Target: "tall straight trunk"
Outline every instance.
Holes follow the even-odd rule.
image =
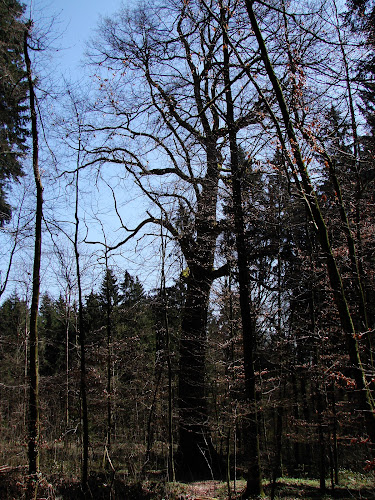
[[[66,319],[65,317],[66,325],[66,335],[65,342],[66,340],[65,351],[65,357],[66,369],[65,373],[66,397],[65,417],[66,425],[67,427],[69,424],[69,338],[70,316],[70,293],[69,296],[69,301],[66,306]]]
[[[108,279],[107,278],[106,285],[106,321],[107,343],[107,385],[106,389],[107,393],[107,427],[106,444],[108,456],[111,447],[112,423],[112,345],[112,302]],[[105,255],[106,269],[107,274],[108,272],[108,256],[107,251]]]
[[[43,200],[43,188],[39,171],[38,156],[39,151],[38,136],[37,117],[33,79],[32,75],[31,64],[28,52],[28,46],[29,30],[27,29],[24,35],[24,53],[27,71],[32,131],[33,169],[36,188],[35,240],[32,291],[32,298],[30,314],[29,357],[29,398],[28,439],[29,480],[29,485],[28,492],[29,498],[35,498],[37,493],[37,477],[39,466],[39,370],[38,347],[38,324],[37,326],[40,289],[40,275],[42,232]]]
[[[282,438],[283,430],[283,405],[278,405],[275,409],[274,413],[275,427],[275,445],[274,458],[272,468],[271,500],[274,500],[275,496],[277,480],[282,475],[281,464]],[[284,385],[282,393],[284,397],[285,388],[285,385]]]
[[[315,394],[318,434],[318,447],[319,445],[318,463],[320,487],[320,492],[323,496],[326,491],[326,447],[324,431],[323,413],[325,408],[323,393],[325,386],[323,372],[320,362],[322,356],[321,351],[323,344],[321,345],[315,344],[313,358],[316,369]],[[316,319],[316,312],[318,309],[315,299],[315,285],[313,281],[310,281],[309,286],[309,304],[310,322],[311,324],[310,329],[314,339],[315,339],[317,334]],[[313,260],[313,243],[311,241],[310,243],[311,260]],[[310,421],[307,415],[306,416],[306,421]]]
[[[326,445],[324,431],[323,413],[325,408],[323,396],[322,392],[324,387],[323,382],[321,385],[318,379],[315,385],[316,411],[317,415],[318,436],[318,440],[319,452],[318,456],[319,464],[319,471],[320,491],[321,495],[324,495],[326,491]]]
[[[245,234],[245,226],[242,199],[242,190],[241,186],[242,170],[239,160],[239,156],[234,118],[234,108],[231,87],[229,64],[229,56],[226,11],[222,6],[221,11],[221,23],[223,31],[223,56],[224,64],[223,71],[225,87],[226,105],[226,122],[228,129],[230,148],[230,161],[232,188],[232,196],[237,256],[238,275],[240,295],[240,305],[242,325],[244,369],[245,373],[245,395],[248,408],[248,412],[244,420],[245,450],[247,461],[247,484],[244,498],[255,495],[263,494],[260,463],[259,437],[256,395],[256,381],[254,363],[256,356],[256,342],[255,321],[251,309],[250,282]]]
[[[282,448],[283,426],[283,416],[284,412],[283,403],[285,397],[286,381],[284,375],[284,354],[281,350],[279,357],[279,379],[281,382],[281,386],[280,395],[281,401],[278,402],[274,411],[275,431],[274,458],[272,468],[271,500],[275,499],[276,484],[277,480],[282,474]],[[279,190],[278,197],[277,238],[278,243],[277,266],[277,334],[280,341],[285,340],[282,328],[282,270],[281,247],[282,242],[281,231],[282,210],[281,206],[282,200],[281,192]],[[279,186],[281,186],[280,172],[278,178]]]
[[[82,436],[82,453],[81,476],[81,485],[83,498],[87,498],[89,494],[88,481],[88,461],[89,439],[88,413],[87,402],[87,387],[86,364],[86,335],[83,314],[83,304],[81,280],[80,261],[80,257],[78,244],[79,226],[78,204],[79,198],[79,185],[80,139],[79,140],[76,175],[75,196],[75,228],[74,247],[76,267],[78,294],[78,327],[79,333],[78,337],[80,356],[80,392],[81,414]]]
[[[351,124],[353,144],[353,155],[356,184],[355,191],[356,206],[355,219],[357,247],[357,252],[361,257],[362,251],[362,242],[360,222],[360,213],[361,209],[360,204],[362,193],[362,183],[360,173],[360,165],[361,157],[359,144],[358,131],[352,87],[352,79],[350,73],[350,67],[340,29],[339,25],[340,23],[336,0],[333,4],[335,12],[336,24],[336,28],[341,50],[345,71],[345,82],[348,94],[348,101],[351,120]],[[356,253],[350,252],[350,256],[353,268],[357,275],[357,285],[359,294],[360,308],[363,323],[362,327],[366,332],[366,338],[370,355],[371,366],[373,366],[371,338],[368,332],[368,323],[366,301],[366,291],[362,283],[364,274],[361,258],[357,257]],[[351,236],[348,219],[346,216],[343,222],[347,222],[349,245]]]
[[[146,475],[146,469],[150,462],[151,458],[151,453],[152,447],[154,440],[154,416],[157,404],[157,399],[158,393],[160,389],[161,378],[162,378],[163,367],[158,365],[158,362],[155,367],[155,383],[152,402],[150,407],[147,421],[146,436],[146,447],[145,460],[142,467],[141,472],[141,476],[143,479]]]
[[[174,446],[173,429],[173,390],[172,383],[173,379],[171,353],[171,343],[168,314],[168,306],[166,292],[165,265],[166,242],[164,237],[163,228],[163,224],[161,224],[161,255],[162,259],[161,274],[161,294],[162,302],[164,327],[165,333],[165,349],[168,378],[168,466],[167,468],[169,481],[175,482]]]
[[[300,193],[304,200],[309,216],[315,227],[326,261],[327,271],[335,302],[344,334],[353,374],[357,386],[360,408],[363,412],[366,423],[367,432],[373,444],[375,444],[375,404],[360,356],[358,341],[358,335],[354,325],[342,279],[331,245],[327,226],[321,211],[317,196],[314,190],[302,155],[299,141],[296,135],[289,110],[280,84],[272,66],[264,40],[260,31],[253,7],[253,0],[245,0],[246,7],[251,25],[258,42],[262,58],[278,104],[291,148],[295,166],[292,170],[292,174]],[[280,136],[281,143],[285,145],[284,138]],[[279,132],[281,127],[277,126]]]
[[[291,378],[293,397],[293,403],[292,407],[293,411],[293,417],[296,423],[300,417],[299,396],[298,385],[297,372],[297,368],[295,364],[291,369]],[[299,470],[302,460],[303,453],[302,452],[302,447],[299,438],[293,442],[293,450],[294,470],[296,473],[300,471]]]
[[[332,422],[332,454],[334,473],[334,484],[337,485],[339,484],[339,478],[338,457],[338,453],[337,430],[338,425],[337,418],[336,403],[335,392],[335,387],[332,383],[331,390],[331,400]]]

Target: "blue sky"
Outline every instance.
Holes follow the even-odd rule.
[[[127,4],[128,0],[32,0],[22,0],[26,7],[26,16],[34,19],[37,25],[46,26],[50,25],[51,19],[55,19],[52,31],[60,35],[53,45],[59,49],[53,57],[56,61],[58,70],[60,70],[64,73],[69,73],[73,79],[76,72],[79,74],[79,67],[84,55],[85,48],[85,44],[94,34],[100,17],[110,16],[119,10],[121,6]]]
[[[34,20],[36,34],[48,32],[49,50],[41,53],[35,53],[35,70],[39,74],[48,91],[51,84],[51,96],[56,89],[57,100],[64,87],[63,76],[69,84],[81,84],[85,89],[85,78],[89,84],[92,66],[86,70],[81,64],[84,58],[87,42],[94,37],[100,18],[113,15],[121,9],[122,5],[134,7],[139,0],[94,0],[21,0],[26,6],[25,17]],[[106,186],[102,187],[99,195],[95,182],[89,182],[83,173],[80,179],[82,191],[80,210],[80,218],[90,229],[88,240],[103,241],[102,228],[95,217],[99,217],[104,225],[109,244],[124,238],[125,232],[119,230],[119,222],[113,208],[112,194]],[[112,259],[111,264],[138,276],[147,288],[153,288],[159,284],[157,270],[158,249],[141,251],[146,244],[141,242],[135,246],[130,243],[119,250]],[[72,221],[74,214],[74,199],[66,201],[64,188],[61,186],[61,202],[58,191],[60,185],[56,185],[57,195],[54,190],[55,186],[46,175],[44,179],[45,195],[45,210],[56,215],[57,220]],[[92,245],[81,245],[85,271],[85,293],[101,281],[103,267],[98,267],[98,257],[103,258],[103,248]],[[42,293],[47,290],[57,297],[60,292],[56,279],[60,269],[55,260],[48,235],[43,240],[44,249],[42,267]],[[131,227],[135,227],[138,219],[144,212],[144,206],[130,186],[125,190],[120,189],[117,195],[124,219]],[[53,135],[48,138],[49,145],[62,160],[58,167],[63,169],[70,160],[70,153],[66,155],[60,144],[55,145]],[[23,253],[14,267],[14,288],[18,287],[18,274],[23,264]],[[54,237],[68,257],[72,249],[60,233],[61,239]],[[44,120],[54,115],[48,108]],[[27,255],[25,265],[31,266]],[[0,279],[2,265],[0,256]],[[52,29],[48,29],[53,19]],[[75,159],[71,169],[75,168]],[[81,234],[85,236],[85,228]],[[82,222],[81,228],[85,227]]]

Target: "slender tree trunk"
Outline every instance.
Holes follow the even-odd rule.
[[[79,187],[80,137],[79,142],[76,174],[75,197],[75,228],[74,247],[76,267],[78,294],[78,327],[79,333],[78,337],[80,354],[80,391],[81,413],[82,437],[82,456],[81,479],[81,485],[83,498],[88,498],[89,494],[88,479],[88,462],[89,440],[88,412],[87,403],[87,385],[86,362],[86,335],[83,314],[83,304],[81,278],[80,263],[80,257],[78,244],[79,226],[78,204],[79,198]],[[80,118],[77,116],[78,124]]]
[[[157,396],[159,391],[162,374],[162,366],[157,366],[155,376],[155,384],[153,397],[152,402],[150,407],[147,421],[146,438],[147,443],[146,448],[145,460],[142,467],[141,473],[141,477],[145,478],[146,472],[146,468],[150,461],[151,457],[151,451],[154,439],[154,427],[153,420],[155,412],[155,408],[157,403]]]
[[[38,139],[37,116],[33,79],[32,75],[31,64],[28,52],[28,46],[29,30],[26,30],[24,36],[24,53],[27,71],[32,131],[33,167],[34,177],[36,188],[35,240],[33,273],[32,296],[30,315],[29,356],[29,402],[28,435],[29,482],[28,495],[30,499],[36,498],[37,490],[37,476],[39,469],[39,370],[38,347],[38,315],[40,288],[40,275],[42,232],[43,200],[43,189],[39,169],[38,159],[39,149]]]
[[[280,396],[281,400],[277,404],[274,417],[275,423],[275,447],[272,471],[271,500],[274,500],[277,480],[282,474],[282,447],[283,425],[283,417],[284,411],[283,404],[285,397],[285,392],[286,382],[284,376],[284,353],[282,349],[279,355],[279,377],[281,384]],[[282,200],[281,192],[279,191],[278,201],[277,236],[278,245],[277,266],[277,335],[281,342],[285,339],[282,328],[282,281],[281,236],[281,226],[282,210],[281,206]],[[279,185],[281,185],[280,175],[278,175]]]
[[[69,424],[69,341],[70,319],[70,312],[71,314],[70,305],[70,293],[69,291],[68,300],[66,307],[66,319],[65,317],[66,325],[66,339],[65,354],[66,370],[65,375],[66,381],[65,379],[66,389],[66,403],[65,414],[66,426],[70,425]]]
[[[337,421],[336,404],[334,384],[332,384],[331,391],[331,400],[332,416],[333,420],[332,425],[332,453],[334,472],[334,484],[337,485],[339,484],[338,454],[337,433],[337,425],[338,425]]]
[[[107,427],[106,444],[108,456],[111,446],[112,422],[112,349],[111,345],[112,341],[112,302],[108,279],[107,278],[106,285],[106,321],[107,343],[107,385],[106,389],[107,393]],[[108,256],[106,251],[105,257],[107,277],[108,277]]]
[[[297,381],[298,383],[297,374],[297,369],[295,365],[291,369],[291,379],[293,395],[293,417],[295,422],[298,422],[300,415],[299,401],[298,388]],[[294,472],[298,473],[300,468],[302,459],[300,458],[303,454],[301,449],[302,447],[299,441],[299,435],[298,439],[294,441],[293,446],[294,471]]]
[[[316,384],[317,415],[318,423],[318,433],[319,455],[319,469],[320,491],[321,494],[324,495],[326,491],[326,449],[324,432],[323,419],[323,410],[324,410],[322,389],[319,385],[319,381]]]
[[[26,311],[25,325],[24,332],[25,336],[24,355],[24,380],[27,381],[28,379],[28,375],[29,353],[29,342],[28,319],[28,315]],[[23,422],[26,429],[28,418],[28,384],[25,382],[24,386],[23,417],[24,415]],[[27,304],[27,299],[25,301]]]
[[[321,354],[321,346],[317,344],[318,340],[317,338],[316,315],[317,308],[315,300],[315,294],[314,283],[310,282],[309,295],[310,293],[309,305],[311,326],[310,329],[314,339],[315,344],[314,349],[314,362],[316,369],[315,396],[316,402],[316,408],[318,432],[318,442],[319,450],[318,461],[320,488],[320,492],[323,496],[326,491],[326,450],[323,419],[324,405],[323,395],[324,383],[322,368],[320,364]],[[313,245],[310,241],[311,255],[311,262],[313,259]],[[305,421],[310,421],[307,417]]]
[[[333,4],[335,12],[336,24],[336,28],[341,50],[345,71],[345,79],[348,95],[348,101],[351,120],[351,124],[353,144],[353,157],[354,163],[353,167],[355,172],[356,184],[355,192],[356,206],[356,212],[355,217],[357,249],[354,247],[354,239],[352,245],[354,251],[349,252],[352,264],[353,270],[356,274],[357,278],[357,285],[359,294],[360,310],[362,317],[363,325],[360,326],[366,331],[366,339],[370,356],[371,365],[373,368],[372,350],[371,339],[368,333],[368,323],[366,301],[366,292],[362,282],[364,274],[361,259],[357,257],[362,255],[362,243],[360,221],[361,180],[360,175],[360,163],[361,157],[359,143],[357,122],[356,119],[349,64],[339,25],[340,23],[336,0]],[[348,244],[350,248],[352,237],[349,222],[345,212],[344,222],[347,229]],[[343,207],[341,198],[340,202]]]
[[[168,476],[170,481],[175,482],[175,476],[174,451],[173,426],[173,388],[172,383],[173,379],[171,353],[171,342],[168,315],[168,306],[166,292],[165,267],[165,262],[166,242],[164,238],[163,225],[161,225],[161,255],[162,259],[161,280],[161,291],[165,335],[165,344],[168,379]]]
[[[253,495],[259,495],[263,493],[260,464],[259,436],[256,395],[256,382],[254,364],[256,356],[256,342],[255,321],[251,309],[250,283],[245,235],[245,226],[242,202],[242,194],[241,181],[242,175],[239,157],[234,119],[234,108],[230,82],[228,41],[226,11],[223,7],[221,13],[221,23],[223,31],[223,53],[224,65],[223,69],[227,110],[226,119],[229,135],[233,209],[234,217],[240,299],[240,305],[242,325],[244,363],[245,375],[245,394],[248,407],[248,414],[244,421],[244,433],[246,440],[246,455],[248,464],[246,492],[242,495],[246,498]]]

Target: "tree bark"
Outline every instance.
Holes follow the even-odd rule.
[[[82,436],[82,453],[81,476],[81,486],[83,498],[89,498],[88,477],[88,462],[89,440],[88,412],[87,401],[87,385],[86,362],[86,335],[83,314],[83,304],[81,280],[80,261],[80,257],[78,244],[79,226],[78,204],[79,196],[79,169],[81,145],[79,137],[76,175],[75,196],[75,227],[74,248],[76,267],[78,294],[78,317],[80,362],[80,392],[81,414]],[[78,114],[77,119],[79,124]]]
[[[161,282],[160,293],[162,301],[163,317],[163,326],[165,333],[165,352],[168,377],[168,463],[167,469],[169,482],[175,482],[175,471],[174,448],[173,423],[173,388],[172,384],[173,382],[172,363],[171,350],[171,341],[169,325],[168,310],[168,305],[166,291],[165,266],[166,243],[163,230],[163,223],[161,226]]]
[[[179,447],[176,459],[177,465],[176,475],[178,479],[193,481],[194,480],[219,478],[222,474],[220,460],[216,451],[213,446],[208,423],[208,411],[206,398],[205,377],[205,369],[207,338],[206,326],[209,296],[212,280],[203,269],[197,266],[191,266],[188,280],[185,303],[182,320],[182,335],[180,345],[179,384]]]
[[[38,133],[34,86],[31,67],[31,63],[28,52],[29,27],[25,32],[24,37],[24,53],[27,71],[32,130],[33,168],[36,191],[35,236],[32,293],[32,300],[30,314],[29,355],[29,407],[28,430],[28,446],[29,476],[28,495],[29,499],[36,498],[39,467],[39,370],[38,347],[38,315],[40,288],[40,275],[42,232],[43,202],[43,189],[39,169],[38,158],[39,154]]]
[[[106,269],[107,276],[106,287],[105,294],[106,292],[106,322],[107,344],[107,386],[106,390],[107,402],[107,429],[106,444],[108,455],[111,447],[112,427],[112,310],[113,308],[111,295],[109,287],[108,276],[109,267],[108,266],[108,255],[106,251],[105,255]]]
[[[187,279],[186,297],[182,315],[179,370],[179,446],[176,458],[176,479],[193,480],[221,478],[226,468],[213,445],[208,424],[208,411],[206,397],[205,370],[207,343],[207,317],[210,291],[215,275],[213,270],[217,236],[216,215],[219,175],[219,155],[214,134],[210,134],[206,141],[207,169],[198,201],[195,218],[196,236],[195,240],[189,234],[185,241],[179,241],[189,267],[189,275]]]

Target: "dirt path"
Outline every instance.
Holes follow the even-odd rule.
[[[198,482],[190,484],[187,489],[187,493],[192,500],[217,500],[219,497],[219,491],[222,495],[223,489],[223,483],[218,481],[207,481],[205,482]]]

